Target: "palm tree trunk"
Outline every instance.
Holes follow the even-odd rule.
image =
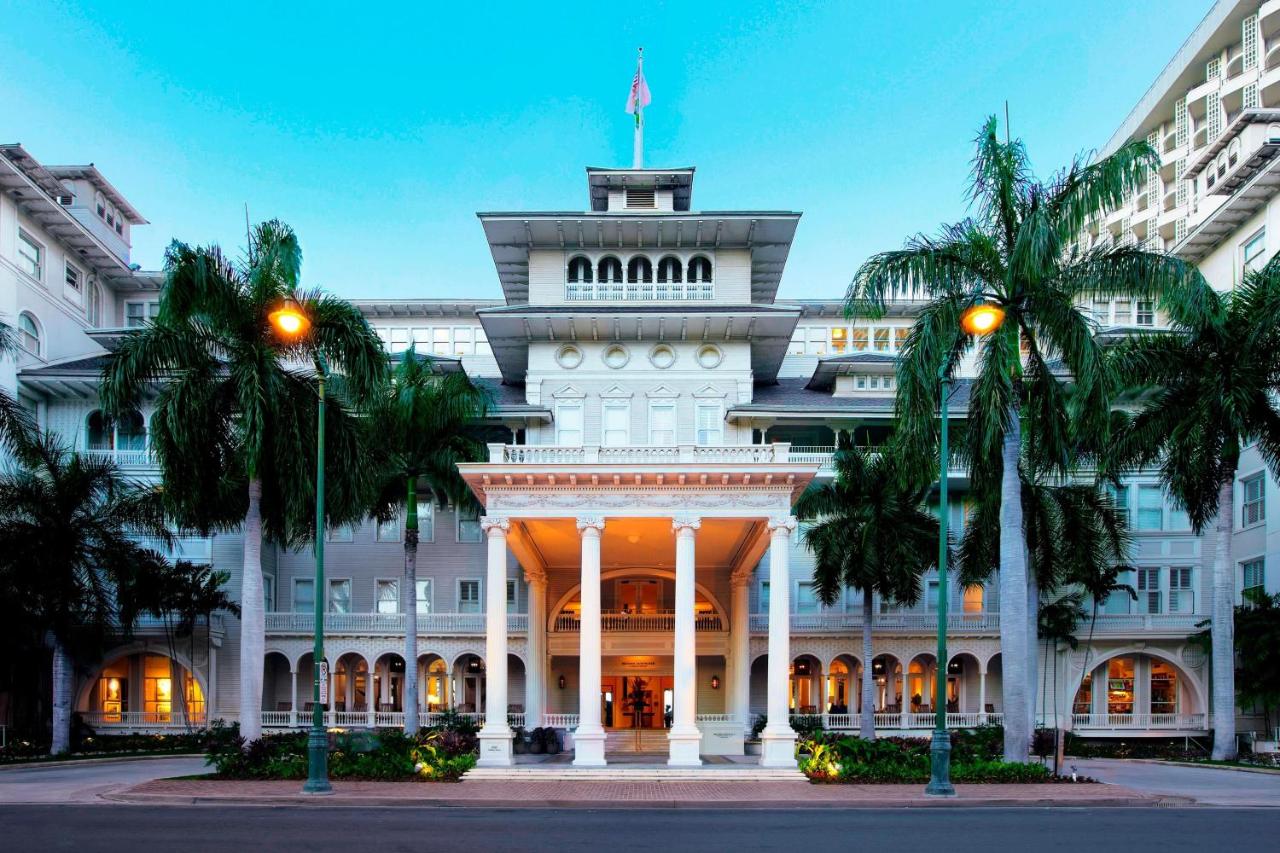
[[[52,640],[52,738],[50,755],[68,753],[71,749],[71,708],[74,690],[74,667],[71,658],[62,642],[55,635]]]
[[[416,478],[409,476],[407,485],[406,518],[404,552],[404,577],[406,589],[403,596],[405,619],[405,671],[403,695],[404,727],[406,732],[412,734],[418,732],[418,688],[417,643],[416,565],[419,537],[416,490]]]
[[[248,742],[261,738],[261,702],[264,665],[265,625],[262,565],[262,545],[263,537],[261,507],[262,481],[254,477],[248,484],[248,507],[243,525],[244,535],[241,601],[240,683],[239,714],[240,735]],[[318,588],[313,594],[319,596],[325,593]],[[324,531],[317,531],[317,535],[324,535]]]
[[[1029,658],[1027,622],[1028,578],[1021,496],[1021,485],[1018,469],[1021,445],[1020,412],[1016,403],[1012,407],[1002,449],[1003,468],[1001,481],[999,587],[1002,678],[1002,704],[1004,728],[1004,760],[1024,764],[1028,759],[1031,734],[1028,724],[1032,707],[1028,665]]]
[[[1230,563],[1230,544],[1234,517],[1233,478],[1224,481],[1220,488],[1213,569],[1213,594],[1211,627],[1212,701],[1214,732],[1212,754],[1213,760],[1233,760],[1237,753],[1235,730],[1234,643],[1234,575]]]
[[[862,738],[869,740],[875,740],[874,701],[874,685],[872,669],[873,653],[873,636],[874,604],[873,593],[869,590],[863,590],[862,665],[861,692],[861,708],[859,733]]]
[[[1026,596],[1027,600],[1027,635],[1028,669],[1027,673],[1028,695],[1028,731],[1033,734],[1036,730],[1036,686],[1038,682],[1038,672],[1040,665],[1041,646],[1038,633],[1038,610],[1039,602],[1038,585],[1034,567],[1028,561],[1026,570],[1027,574]]]

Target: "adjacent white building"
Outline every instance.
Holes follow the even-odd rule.
[[[394,355],[413,344],[489,388],[495,401],[490,456],[461,470],[485,508],[481,516],[423,506],[417,589],[420,660],[403,661],[402,530],[399,522],[328,531],[326,588],[315,590],[310,553],[271,548],[264,558],[268,610],[262,723],[275,730],[309,723],[312,613],[317,594],[327,602],[326,649],[332,675],[328,720],[337,727],[397,726],[408,700],[430,715],[451,708],[481,718],[484,763],[509,761],[512,726],[563,729],[580,764],[600,764],[619,749],[661,750],[673,764],[696,764],[702,754],[739,753],[758,714],[775,721],[762,734],[764,763],[791,762],[789,715],[822,715],[827,728],[856,727],[861,668],[872,667],[879,729],[923,734],[931,724],[935,678],[946,677],[950,722],[963,727],[1001,719],[999,616],[994,589],[952,589],[949,661],[934,660],[936,578],[914,609],[879,602],[873,660],[860,660],[861,601],[852,592],[830,609],[818,604],[792,501],[809,482],[826,477],[838,434],[875,446],[892,427],[895,358],[913,319],[913,305],[899,304],[880,322],[847,321],[838,298],[788,301],[775,298],[801,215],[785,210],[701,210],[694,205],[694,169],[589,169],[584,210],[481,212],[503,299],[355,300]],[[153,316],[161,278],[129,267],[129,230],[145,221],[93,167],[43,167],[17,145],[0,147],[0,313],[20,329],[24,353],[4,364],[0,380],[78,449],[109,454],[140,477],[158,475],[148,450],[147,409],[113,423],[98,411],[95,388],[104,355],[122,331]],[[1149,137],[1164,165],[1132,202],[1092,224],[1084,240],[1141,240],[1199,262],[1215,287],[1230,288],[1246,267],[1268,259],[1280,117],[1280,1],[1216,5],[1108,144]],[[1130,582],[1140,595],[1101,602],[1096,623],[1080,627],[1080,647],[1045,648],[1038,711],[1088,737],[1198,736],[1209,728],[1207,657],[1186,638],[1209,613],[1211,541],[1194,533],[1153,476],[1136,476],[1119,491],[1136,538]],[[182,677],[194,722],[238,715],[238,623],[216,618],[174,668],[161,631],[148,627],[83,674],[76,708],[100,730],[179,727],[172,693]],[[1241,467],[1233,549],[1239,584],[1279,590],[1280,522],[1265,511],[1276,486],[1252,450]],[[239,536],[184,539],[181,554],[228,570],[239,590]],[[1157,326],[1162,320],[1147,302],[1090,305],[1101,327]],[[951,473],[953,531],[967,519],[966,475]],[[419,668],[419,696],[403,696],[405,666]],[[952,412],[963,418],[968,387],[961,380]]]

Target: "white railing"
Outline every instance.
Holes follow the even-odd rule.
[[[1096,623],[1092,626],[1095,634],[1138,632],[1153,631],[1167,631],[1179,633],[1189,633],[1197,630],[1196,625],[1209,617],[1207,615],[1191,613],[1164,613],[1162,614],[1098,614]],[[1077,634],[1082,637],[1088,634],[1090,627],[1089,620],[1085,620],[1077,630]]]
[[[423,726],[432,726],[440,724],[445,719],[445,714],[438,712],[429,712],[431,713],[420,714],[420,721]],[[483,713],[475,712],[459,712],[452,715],[457,718],[465,719],[480,725],[483,723]]]
[[[403,636],[405,629],[404,613],[326,613],[324,619],[326,635],[352,634],[357,635],[380,635]],[[434,613],[417,616],[418,633],[423,636],[449,634],[484,635],[486,628],[486,616],[482,613]],[[266,630],[270,633],[288,633],[309,634],[314,631],[314,614],[307,612],[271,612],[266,614]],[[526,633],[528,629],[528,614],[507,614],[508,633]]]
[[[741,721],[735,715],[731,714],[717,714],[707,713],[705,714],[696,714],[695,719],[696,723],[705,723],[709,724],[716,723],[720,723],[729,724]]]
[[[623,301],[634,302],[706,301],[714,298],[714,284],[709,282],[667,283],[641,282],[565,282],[565,300],[571,302],[598,301],[619,302]]]
[[[790,454],[790,445],[784,441],[757,445],[698,445],[694,444],[609,446],[590,444],[579,446],[547,445],[519,445],[489,444],[489,462],[495,464],[522,464],[545,465],[572,464],[747,464],[780,463],[796,461]]]
[[[638,614],[615,612],[602,612],[601,617],[601,629],[605,632],[669,632],[675,630],[675,615],[670,612],[651,614]],[[553,630],[557,632],[579,632],[581,627],[581,619],[578,614],[562,613],[556,617]],[[695,631],[724,631],[723,621],[718,614],[711,614],[699,614],[695,616]]]
[[[261,724],[263,728],[296,728],[310,723],[311,717],[309,713],[289,711],[263,711],[261,715]]]
[[[132,541],[145,548],[156,551],[172,560],[180,559],[195,563],[206,563],[211,560],[212,550],[212,541],[209,537],[187,536],[174,536],[170,543],[166,543],[162,540],[154,537],[131,537]]]
[[[118,466],[122,468],[153,467],[157,464],[154,455],[150,449],[113,449],[87,448],[78,452],[86,456],[112,460]]]
[[[863,623],[861,611],[844,612],[792,613],[789,618],[791,632],[846,632],[861,628]],[[903,631],[936,630],[937,624],[936,613],[876,613],[873,623],[874,631]],[[948,631],[956,633],[997,631],[999,625],[999,613],[948,613]],[[769,617],[767,613],[750,614],[750,630],[754,633],[767,633]]]
[[[578,726],[579,720],[579,715],[575,713],[555,714],[544,714],[544,727],[557,728],[574,729]]]
[[[818,464],[821,470],[831,469],[835,450],[834,446],[813,446],[791,445],[789,452],[789,461],[808,464]]]
[[[374,726],[378,728],[404,728],[404,713],[397,711],[377,711],[374,715]]]
[[[176,712],[120,712],[86,711],[80,713],[85,723],[95,729],[133,729],[149,731],[156,730],[169,730],[204,727],[208,716],[202,711],[192,712],[186,715]]]
[[[875,728],[879,730],[901,730],[932,729],[936,721],[934,713],[909,712],[905,713],[877,712],[873,715]],[[959,713],[948,712],[946,716],[946,724],[949,729],[959,729],[970,728],[988,724],[999,725],[1002,720],[1002,713],[963,712]],[[791,713],[791,718],[816,719],[820,720],[823,728],[830,731],[857,730],[860,725],[861,718],[859,714],[815,714],[811,715]]]
[[[341,727],[368,727],[371,723],[372,711],[331,711],[328,715],[331,725]]]
[[[519,727],[523,727],[525,723],[525,714],[522,712],[508,712],[508,725],[513,728]]]
[[[1203,731],[1208,728],[1208,720],[1206,714],[1150,713],[1144,714],[1072,714],[1072,728],[1076,730],[1183,730]]]

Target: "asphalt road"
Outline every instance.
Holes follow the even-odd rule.
[[[207,771],[203,758],[164,758],[156,759],[99,762],[95,761],[69,763],[58,767],[36,766],[0,768],[0,804],[15,803],[91,803],[99,801],[99,795],[158,778],[199,774]],[[0,850],[4,849],[4,838],[0,833]]]
[[[1280,838],[1280,811],[1219,809],[1001,809],[865,810],[823,815],[808,811],[754,811],[676,810],[630,811],[279,807],[123,807],[83,805],[51,806],[0,806],[0,847],[7,851],[68,850],[83,853],[169,849],[190,853],[258,850],[350,853],[354,850],[399,851],[566,851],[637,848],[668,851],[871,850],[991,853],[996,850],[1156,852],[1258,849],[1262,839]]]
[[[1103,781],[1146,793],[1191,797],[1199,805],[1280,807],[1280,773],[1255,773],[1208,767],[1189,767],[1177,765],[1101,759],[1084,760],[1067,758],[1066,769],[1074,767],[1084,774]]]

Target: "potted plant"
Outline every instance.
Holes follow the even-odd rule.
[[[541,755],[546,752],[545,745],[545,735],[546,729],[539,727],[532,730],[528,747],[528,754]]]
[[[528,746],[525,729],[521,726],[518,726],[513,729],[513,753],[519,755],[528,753]]]

